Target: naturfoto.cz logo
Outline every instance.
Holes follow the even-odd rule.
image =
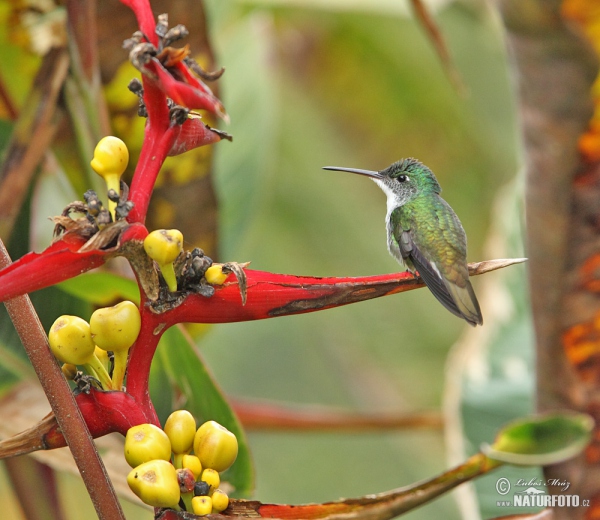
[[[577,507],[581,506],[585,507],[589,506],[589,500],[585,499],[581,500],[578,495],[563,494],[559,495],[550,495],[543,489],[539,489],[535,486],[552,486],[557,487],[563,492],[568,490],[570,486],[569,482],[552,479],[545,481],[537,479],[532,479],[528,481],[524,479],[518,479],[513,485],[507,478],[501,477],[496,481],[496,490],[500,496],[506,497],[513,490],[512,500],[505,499],[497,501],[497,507]]]

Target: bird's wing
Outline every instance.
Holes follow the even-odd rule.
[[[411,262],[429,289],[445,308],[455,315],[464,319],[471,325],[482,324],[482,317],[478,302],[468,277],[468,269],[466,263],[466,244],[461,224],[451,208],[440,197],[439,201],[445,206],[443,212],[436,212],[438,218],[433,222],[428,222],[423,219],[417,224],[418,214],[408,215],[404,213],[397,221],[397,232],[399,248],[403,257]],[[429,242],[436,244],[437,255],[432,254],[431,249],[420,246],[426,235]],[[415,232],[418,224],[420,233]]]

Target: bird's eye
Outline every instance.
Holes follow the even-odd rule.
[[[409,180],[409,177],[407,175],[403,174],[399,175],[397,178],[398,183],[399,182],[405,182]]]

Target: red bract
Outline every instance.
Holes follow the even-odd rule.
[[[204,109],[222,118],[228,119],[222,104],[202,82],[190,74],[185,64],[181,62],[177,63],[171,70],[167,69],[155,58],[145,66],[149,73],[153,73],[158,76],[157,85],[164,93],[176,103],[191,109]],[[177,79],[173,74],[173,72],[179,72]]]
[[[156,45],[158,42],[158,37],[155,33],[156,24],[149,1],[150,0],[121,0],[122,3],[132,9],[137,19],[139,27],[142,32],[148,38],[150,42]]]
[[[0,302],[53,285],[74,277],[104,264],[110,256],[115,256],[119,248],[125,243],[132,240],[142,240],[147,234],[146,227],[137,224],[129,226],[123,230],[116,246],[108,249],[94,249],[84,250],[88,240],[74,233],[67,233],[41,253],[30,252],[9,266],[0,271]]]
[[[218,132],[204,124],[199,117],[193,117],[186,120],[183,125],[176,127],[180,130],[168,154],[170,156],[175,156],[186,152],[198,147],[217,142],[224,138],[231,139],[231,137],[223,132]]]

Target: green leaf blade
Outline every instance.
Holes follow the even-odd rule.
[[[491,459],[511,464],[529,466],[555,464],[574,457],[584,450],[591,438],[594,426],[594,421],[589,415],[571,412],[559,412],[546,414],[531,418],[521,419],[510,423],[501,430],[492,445],[482,445],[482,452]]]

